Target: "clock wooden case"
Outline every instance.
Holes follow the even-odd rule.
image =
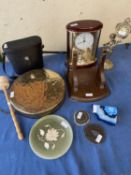
[[[99,41],[101,30],[103,26],[103,25],[100,21],[94,20],[82,20],[78,21],[74,21],[66,25],[67,33],[67,63],[68,71],[67,76],[69,93],[72,98],[77,100],[84,101],[94,101],[104,97],[108,95],[109,94],[109,90],[106,84],[104,73],[104,67],[105,57],[107,56],[103,55],[98,61],[96,57],[96,53]]]

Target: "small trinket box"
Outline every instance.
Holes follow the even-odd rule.
[[[98,119],[110,124],[116,125],[117,121],[117,117],[118,113],[117,107],[111,106],[94,105],[93,106],[93,112],[97,117]]]
[[[79,125],[84,125],[88,123],[90,119],[90,117],[88,113],[85,111],[81,110],[77,112],[74,114],[74,119],[76,124]]]

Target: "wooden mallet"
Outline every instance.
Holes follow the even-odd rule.
[[[19,140],[23,140],[24,137],[18,122],[13,108],[10,102],[10,100],[9,96],[7,92],[7,90],[9,86],[9,81],[7,77],[5,76],[0,76],[0,90],[4,90],[3,91],[5,95],[6,99],[10,112],[10,113],[12,117],[13,122],[15,126],[18,137]]]

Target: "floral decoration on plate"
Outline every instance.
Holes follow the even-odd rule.
[[[54,150],[56,147],[56,143],[59,139],[63,139],[65,136],[65,131],[62,129],[60,129],[52,127],[51,126],[50,124],[46,124],[43,128],[39,129],[37,136],[38,140],[42,142],[45,149],[48,150]]]

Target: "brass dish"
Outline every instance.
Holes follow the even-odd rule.
[[[15,109],[20,112],[28,115],[32,115],[38,117],[39,115],[43,115],[51,113],[55,109],[59,106],[62,101],[63,101],[65,93],[65,85],[64,81],[60,75],[50,70],[44,69],[37,69],[25,73],[17,78],[13,83],[10,89],[10,96],[11,102]]]

